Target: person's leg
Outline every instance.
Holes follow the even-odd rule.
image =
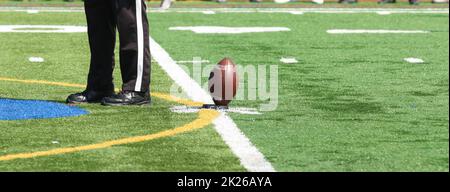
[[[88,33],[91,57],[90,58],[90,66],[86,90],[80,93],[76,93],[69,96],[66,101],[70,103],[99,102],[105,97],[110,96],[114,93],[113,75],[114,61],[114,52],[116,33],[116,24],[115,19],[110,1],[96,0],[85,0],[85,10],[88,28]]]
[[[150,102],[149,92],[150,92],[151,63],[149,43],[149,27],[147,18],[145,1],[141,0],[114,0],[116,9],[117,27],[118,27],[120,42],[120,64],[123,83],[122,89],[123,91],[118,95],[104,99],[102,103],[106,105],[125,105],[146,104]]]
[[[165,10],[170,8],[172,4],[172,0],[161,0],[160,9]]]
[[[143,0],[117,0],[118,4],[117,21],[120,40],[120,64],[123,81],[122,89],[125,91],[146,92],[149,90],[150,82],[150,74],[151,66],[149,42],[149,29],[146,11],[146,6]]]
[[[116,23],[115,18],[111,4],[111,1],[91,0],[85,0],[85,9],[88,26],[88,32],[91,55],[90,66],[88,80],[87,90],[102,92],[109,92],[114,90],[113,80],[114,58],[114,53],[116,34]]]

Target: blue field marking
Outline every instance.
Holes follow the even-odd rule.
[[[37,119],[44,119],[53,118],[70,117],[84,115],[89,113],[89,112],[81,108],[73,106],[69,106],[59,103],[51,102],[47,101],[33,100],[26,100],[4,99],[0,98],[0,120],[14,120]]]

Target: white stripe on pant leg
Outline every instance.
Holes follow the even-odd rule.
[[[142,8],[142,0],[136,0],[136,12],[137,32],[137,40],[138,48],[137,69],[137,77],[135,87],[135,91],[139,92],[141,91],[142,83],[143,70],[144,54],[144,36],[143,29]]]

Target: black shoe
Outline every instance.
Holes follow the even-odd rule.
[[[72,104],[87,103],[93,103],[100,102],[103,98],[108,97],[114,94],[114,92],[112,91],[108,92],[104,92],[88,91],[86,90],[80,93],[70,94],[66,100],[66,103]]]
[[[127,91],[123,91],[118,94],[103,98],[102,103],[102,105],[111,106],[115,106],[134,105],[141,105],[150,104],[151,100],[149,92],[139,92]]]

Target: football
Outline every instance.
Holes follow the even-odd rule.
[[[236,95],[238,87],[238,78],[236,70],[237,68],[233,61],[229,58],[224,58],[214,67],[210,74],[209,79],[209,90],[213,100],[216,106],[220,106],[227,107],[232,100],[233,100]]]

